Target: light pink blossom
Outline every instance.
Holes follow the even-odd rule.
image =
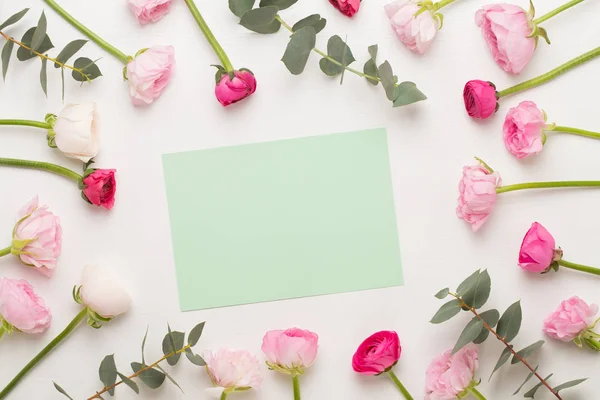
[[[543,149],[544,135],[543,130],[547,127],[544,114],[533,101],[525,101],[520,103],[517,107],[511,108],[507,114],[503,127],[504,141],[507,150],[516,157],[520,159],[540,153]]]
[[[439,21],[432,15],[431,11],[427,10],[416,15],[422,7],[418,1],[410,0],[397,0],[390,3],[385,6],[385,11],[398,38],[407,48],[414,52],[422,54],[426,52],[430,47],[440,27]]]
[[[352,366],[355,372],[365,375],[378,375],[392,368],[399,360],[401,353],[400,339],[395,331],[381,331],[375,333],[363,341],[355,353],[352,359]]]
[[[52,318],[51,311],[46,305],[45,301],[35,293],[31,285],[26,280],[16,280],[5,278],[0,278],[0,337],[2,334],[2,325],[1,320],[4,319],[10,326],[19,330],[25,333],[32,334],[40,333],[49,328]]]
[[[538,222],[534,222],[523,239],[519,254],[519,264],[522,269],[526,271],[539,273],[547,271],[554,260],[556,245],[555,240],[551,234]]]
[[[222,348],[216,351],[205,350],[202,355],[206,365],[207,372],[215,387],[208,390],[211,394],[219,395],[224,391],[228,392],[248,390],[252,388],[258,389],[262,382],[262,377],[260,371],[260,364],[258,358],[253,354],[245,350],[241,350],[226,348]]]
[[[425,400],[449,400],[457,398],[460,395],[473,383],[475,373],[478,367],[478,350],[477,346],[473,344],[469,344],[451,356],[451,349],[433,359],[426,371],[425,396]]]
[[[172,46],[154,46],[142,52],[127,64],[126,71],[126,77],[129,84],[131,101],[135,105],[145,105],[150,104],[160,97],[167,85],[173,73],[175,64],[174,54],[174,50]]]
[[[457,216],[472,225],[472,231],[477,231],[485,222],[493,211],[497,195],[496,190],[501,181],[500,175],[496,172],[492,173],[482,164],[471,166],[467,166],[463,168],[463,175],[459,185],[459,194],[457,210]]]
[[[562,302],[557,309],[546,318],[544,322],[543,331],[549,336],[555,339],[565,342],[570,342],[594,324],[596,316],[599,310],[598,305],[595,304],[589,305],[583,300],[576,296],[574,296]]]
[[[318,335],[313,332],[296,328],[284,330],[274,330],[267,332],[263,339],[261,350],[265,353],[269,367],[278,371],[294,375],[303,373],[305,368],[310,367],[314,362],[316,358],[318,349]]]
[[[170,9],[173,0],[129,0],[129,5],[131,10],[138,20],[140,24],[146,24],[152,22],[156,22],[168,13]]]

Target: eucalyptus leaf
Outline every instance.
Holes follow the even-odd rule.
[[[197,324],[191,331],[188,337],[188,344],[191,346],[195,346],[199,340],[202,334],[205,325],[205,321],[201,323]]]
[[[138,375],[140,379],[145,385],[151,389],[156,389],[161,386],[164,382],[166,375],[160,371],[152,368],[150,369],[146,369]],[[132,370],[136,373],[143,369],[148,367],[140,363],[132,362],[131,365]]]
[[[447,297],[449,293],[449,288],[446,288],[439,291],[439,292],[435,294],[435,297],[439,299],[443,299]]]
[[[145,346],[148,334],[149,328],[148,326],[147,328],[142,342],[141,349],[142,363],[145,364]]]
[[[368,51],[370,55],[370,59],[365,63],[363,70],[364,74],[370,76],[375,77],[379,77],[379,72],[377,66],[376,61],[378,50],[378,45],[369,46]],[[377,85],[380,81],[374,79],[366,78],[369,83],[373,85]]]
[[[513,394],[513,396],[517,394],[530,379],[534,376],[537,371],[539,367],[539,365],[534,368],[534,371],[530,372],[527,376],[525,380],[516,390]]]
[[[159,364],[157,367],[160,371],[164,373],[167,379],[173,383],[183,394],[184,392],[180,385],[172,378],[170,374],[166,373],[168,372],[163,369]]]
[[[311,26],[315,29],[316,33],[318,33],[325,28],[327,20],[323,18],[318,14],[313,14],[300,20],[292,26],[292,31],[296,32],[300,29],[306,26]]]
[[[556,392],[558,392],[562,390],[576,386],[588,380],[588,378],[581,378],[583,379],[578,379],[566,382],[557,386],[553,388]]]
[[[393,107],[398,107],[407,105],[412,104],[416,102],[422,101],[428,99],[417,87],[415,83],[406,81],[401,83],[397,86],[395,90],[396,96],[393,102]],[[490,287],[487,293],[487,297],[484,297],[486,292],[482,292],[479,294],[478,301],[485,303],[489,297],[489,292],[492,288]],[[475,308],[482,307],[480,306]]]
[[[527,398],[534,398],[535,394],[536,394],[537,390],[543,386],[543,383],[541,382],[537,384],[534,387],[524,394],[524,397]],[[552,377],[553,375],[554,374],[549,374],[544,380],[546,381]]]
[[[19,21],[29,10],[29,8],[26,8],[14,14],[6,20],[1,24],[0,25],[0,31],[5,28]]]
[[[244,14],[252,9],[255,3],[255,0],[229,0],[229,8],[234,15],[241,18]]]
[[[492,328],[494,328],[498,322],[500,315],[498,311],[494,309],[486,311],[480,314],[481,319],[489,326]],[[474,341],[475,344],[480,344],[484,342],[488,337],[491,332],[487,329],[483,329],[478,337]],[[476,318],[478,317],[473,317]]]
[[[71,400],[73,400],[73,398],[60,386],[57,383],[53,382],[55,388],[58,392],[62,394],[66,397]]]
[[[281,23],[276,18],[278,12],[278,8],[274,6],[265,7],[254,9],[247,12],[241,17],[240,24],[246,28],[252,31],[263,34],[268,34],[277,32],[281,28]]]
[[[112,386],[116,383],[117,375],[117,371],[113,353],[113,355],[107,355],[103,360],[100,365],[99,370],[99,377],[105,388]],[[109,390],[110,396],[114,395],[114,387]]]
[[[44,11],[43,11],[38,22],[38,24],[34,32],[31,43],[31,47],[30,54],[33,54],[33,52],[38,50],[46,36],[47,28],[47,20]]]
[[[484,270],[477,275],[471,282],[469,288],[465,290],[461,296],[464,303],[475,309],[481,308],[486,303],[489,298],[491,290],[491,279],[487,270]],[[416,85],[412,84],[417,91]],[[412,93],[409,97],[413,97]],[[420,98],[420,100],[424,100],[424,98]],[[420,97],[417,94],[416,97]],[[396,107],[396,102],[394,104]]]
[[[194,354],[190,348],[187,348],[185,352],[186,356],[191,363],[198,366],[205,366],[206,364],[204,360],[200,355]]]
[[[395,85],[393,71],[391,66],[387,60],[379,66],[379,76],[386,93],[388,100],[393,101],[396,99],[395,94],[395,90],[396,86]]]
[[[480,270],[477,270],[460,284],[457,289],[457,295],[462,297],[462,296],[470,290],[477,284],[478,278],[481,272]]]
[[[282,60],[289,71],[294,75],[298,75],[303,72],[311,52],[314,48],[316,43],[316,30],[311,26],[306,26],[293,33],[287,46],[284,54]]]
[[[136,382],[132,380],[128,377],[118,372],[117,373],[119,377],[123,382],[125,384],[130,388],[137,394],[139,394],[139,388]]]
[[[102,75],[101,71],[94,61],[90,59],[85,57],[81,57],[74,62],[73,67],[83,71],[85,78],[77,71],[72,71],[72,76],[76,81],[83,82],[95,79]]]
[[[64,64],[75,54],[88,42],[88,40],[78,39],[67,44],[55,59],[59,62],[57,63],[55,62],[53,67],[58,68],[62,65],[59,64]]]
[[[334,76],[342,73],[345,69],[345,67],[353,63],[355,59],[350,48],[340,36],[334,35],[328,40],[327,49],[328,58],[329,57],[337,62],[337,64],[326,58],[322,58],[319,63],[322,71],[329,76]]]
[[[48,59],[44,58],[41,60],[42,64],[40,72],[40,80],[41,86],[47,98],[47,63]]]
[[[522,357],[520,358],[525,359],[534,353],[542,347],[545,342],[544,340],[540,340],[528,346],[517,352],[517,355],[516,355],[512,357],[511,364],[516,364],[520,362],[522,361],[516,356]]]
[[[169,327],[169,332],[164,338],[162,343],[163,353],[165,356],[172,353],[176,353],[171,356],[167,358],[168,364],[172,366],[176,365],[179,360],[182,354],[176,352],[180,350],[184,347],[185,333],[176,331],[175,332],[171,332]]]
[[[518,334],[521,326],[522,318],[522,310],[521,305],[519,300],[508,307],[508,308],[503,314],[498,323],[497,331],[498,335],[508,342],[511,342]]]
[[[261,0],[259,6],[262,7],[271,6],[275,6],[280,10],[284,10],[295,4],[298,0]]]
[[[47,34],[46,34],[42,40],[41,44],[38,46],[36,51],[41,54],[43,54],[54,47],[50,39]],[[35,54],[31,54],[29,50],[23,47],[19,47],[17,51],[17,57],[19,61],[26,61],[37,56]],[[36,27],[33,27],[26,31],[21,40],[22,45],[30,48]]]
[[[14,42],[13,42],[9,40],[5,44],[2,50],[1,58],[2,60],[2,71],[3,79],[5,79],[7,72],[10,60],[14,46]]]
[[[496,364],[490,376],[489,381],[492,377],[494,373],[504,365],[509,359],[512,353],[511,348],[512,350],[512,346],[508,347],[506,347],[501,354],[499,359]]]
[[[436,313],[433,317],[430,322],[436,324],[442,323],[450,319],[456,315],[461,311],[460,301],[458,299],[454,299],[441,306],[441,307]]]
[[[475,319],[470,321],[464,329],[459,338],[456,344],[453,349],[451,354],[455,354],[457,352],[465,346],[476,339],[484,328],[482,320]]]

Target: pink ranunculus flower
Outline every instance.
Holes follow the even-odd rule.
[[[418,15],[414,15],[422,8],[417,0],[397,0],[385,6],[385,11],[398,38],[407,48],[416,53],[423,54],[429,49],[440,27],[439,21],[433,16],[430,10],[426,10]]]
[[[262,382],[262,377],[260,371],[260,364],[258,358],[253,354],[248,351],[228,348],[222,348],[216,351],[206,350],[201,354],[206,364],[206,369],[215,387],[206,390],[211,394],[218,398],[223,392],[230,393],[234,391],[242,391],[252,389],[250,388],[258,389]]]
[[[555,260],[556,250],[556,245],[554,237],[538,222],[534,222],[523,239],[519,254],[519,266],[525,271],[542,273],[547,271]]]
[[[454,399],[463,394],[470,387],[474,384],[474,375],[478,367],[478,350],[477,346],[473,344],[469,344],[451,356],[451,349],[433,359],[426,371],[425,396],[425,400],[449,400]]]
[[[464,86],[463,96],[464,104],[469,116],[479,119],[485,119],[491,116],[498,108],[496,88],[491,82],[489,82],[478,80],[471,80]]]
[[[560,303],[558,308],[545,319],[543,329],[546,334],[555,339],[565,342],[570,342],[580,335],[595,323],[595,319],[599,309],[597,304],[589,305],[583,300],[576,296],[574,296]]]
[[[51,277],[57,265],[57,260],[61,252],[62,240],[62,231],[59,218],[49,211],[47,206],[39,206],[39,201],[37,195],[18,212],[18,221],[13,230],[12,253],[19,258],[21,262],[28,266],[32,267],[47,277]]]
[[[513,4],[494,4],[485,6],[476,13],[475,22],[479,26],[495,61],[504,71],[515,74],[519,74],[532,58],[537,44],[537,38],[530,36],[534,29],[534,25],[524,9]]]
[[[525,101],[520,103],[517,107],[511,108],[507,114],[503,127],[504,141],[507,150],[516,157],[520,159],[540,153],[543,149],[545,139],[543,130],[547,127],[545,114],[537,106],[534,102],[529,101]]]
[[[224,73],[215,88],[215,94],[218,101],[224,106],[228,106],[244,99],[250,96],[256,91],[257,83],[254,74],[248,70],[243,69],[238,71],[234,71],[234,77],[232,80],[227,73]]]
[[[261,348],[267,358],[267,364],[270,368],[287,374],[294,375],[302,374],[305,368],[310,367],[314,362],[316,358],[318,349],[318,335],[313,332],[296,328],[292,328],[285,330],[274,330],[267,332],[263,339]]]
[[[112,169],[94,169],[90,174],[84,177],[82,182],[84,187],[82,192],[89,202],[94,205],[103,207],[109,210],[114,206],[115,201],[116,183],[115,174],[116,170]]]
[[[491,172],[482,164],[471,166],[467,166],[463,168],[463,175],[459,185],[459,194],[457,210],[457,216],[472,225],[472,231],[477,231],[485,222],[493,210],[497,196],[496,189],[501,181],[500,175],[496,172]]]
[[[361,0],[329,0],[330,3],[343,14],[349,17],[353,16],[359,11]]]
[[[46,330],[50,326],[52,318],[51,311],[46,305],[45,301],[35,293],[31,285],[26,280],[16,280],[5,278],[0,279],[0,338],[4,333],[8,327],[8,334],[15,328],[20,331],[25,333],[32,334],[40,333]],[[6,327],[2,321],[3,320],[10,326]]]
[[[168,13],[170,9],[173,0],[129,0],[129,5],[131,10],[138,20],[140,24],[146,24],[152,22],[156,22]]]
[[[365,375],[378,375],[391,369],[399,360],[401,352],[400,340],[397,333],[393,331],[380,331],[372,335],[363,341],[355,353],[352,359],[352,366],[355,372]]]
[[[131,101],[135,105],[145,105],[150,104],[160,97],[162,93],[165,89],[173,73],[175,64],[174,54],[174,50],[172,46],[155,46],[141,52],[132,60],[126,65],[126,77],[129,84]]]

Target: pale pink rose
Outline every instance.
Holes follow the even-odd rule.
[[[473,344],[469,344],[451,356],[451,349],[433,359],[426,371],[425,396],[425,400],[449,400],[457,398],[460,395],[470,386],[474,379],[474,374],[478,367],[478,350],[477,346]]]
[[[375,333],[363,341],[355,353],[352,359],[352,366],[355,372],[365,375],[378,375],[391,369],[399,360],[401,353],[401,348],[399,336],[395,331],[381,331]]]
[[[533,24],[527,15],[526,11],[520,7],[509,4],[496,4],[485,6],[476,13],[475,20],[481,30],[496,63],[506,72],[517,74],[526,66],[533,56],[537,43],[537,39],[528,37],[533,31]]]
[[[467,112],[471,117],[478,119],[486,119],[495,113],[498,108],[497,95],[495,86],[490,82],[478,80],[471,80],[465,85],[463,93],[464,104]]]
[[[267,364],[273,369],[290,374],[300,374],[304,372],[304,368],[310,367],[314,362],[316,358],[318,349],[318,335],[313,332],[296,328],[292,328],[285,330],[274,330],[267,332],[263,339],[261,348],[267,358]]]
[[[97,265],[85,265],[82,275],[80,289],[80,294],[82,302],[93,311],[99,315],[106,318],[111,318],[125,313],[130,309],[132,300],[124,286],[113,274]]]
[[[241,350],[226,348],[221,348],[216,351],[206,350],[201,354],[206,364],[206,369],[215,387],[208,390],[209,393],[219,395],[224,391],[234,391],[247,390],[252,388],[258,389],[262,382],[259,359],[253,354],[245,350]]]
[[[504,141],[507,150],[516,157],[520,159],[540,153],[543,149],[544,135],[543,131],[546,127],[545,116],[543,112],[538,108],[536,104],[530,101],[525,101],[520,103],[517,107],[511,108],[507,114],[503,127]]]
[[[55,143],[59,150],[67,157],[78,159],[86,163],[96,156],[99,150],[100,146],[98,123],[99,118],[97,112],[95,103],[85,103],[83,104],[68,104],[57,117],[51,132],[53,132]]]
[[[519,254],[519,264],[522,269],[526,271],[539,273],[547,271],[554,260],[556,244],[552,235],[538,222],[534,222],[523,239]]]
[[[500,175],[496,172],[492,173],[482,164],[471,166],[467,166],[463,168],[463,175],[459,185],[459,194],[457,211],[457,216],[472,225],[472,231],[477,231],[485,222],[493,210],[497,195],[496,188],[501,182]]]
[[[232,80],[227,73],[223,74],[219,82],[215,88],[215,94],[218,101],[225,107],[238,102],[250,96],[256,91],[257,83],[253,73],[248,70],[237,70],[232,73],[234,73],[234,77]]]
[[[173,0],[129,0],[129,5],[131,10],[138,20],[140,24],[146,24],[152,22],[156,22],[169,12]]]
[[[594,324],[599,308],[596,304],[589,305],[583,300],[576,296],[574,296],[562,302],[558,308],[545,319],[543,330],[546,334],[555,339],[565,342],[570,342]]]
[[[329,0],[330,3],[343,14],[349,17],[353,16],[359,11],[361,0]]]
[[[385,11],[398,38],[407,48],[414,52],[422,54],[426,52],[430,47],[440,27],[438,20],[433,17],[431,11],[427,10],[416,16],[414,15],[422,8],[418,3],[420,1],[408,0],[397,0],[385,6]]]
[[[40,333],[49,328],[52,318],[51,311],[46,305],[45,301],[35,293],[31,285],[26,280],[16,280],[5,278],[0,279],[0,320],[3,319],[9,324],[20,331],[30,334]],[[0,337],[2,332],[1,323],[0,324]]]
[[[19,211],[17,216],[18,220],[13,232],[12,253],[18,257],[22,263],[34,268],[47,277],[51,277],[57,265],[57,260],[61,252],[62,238],[62,231],[59,218],[49,211],[47,206],[39,206],[39,201],[37,195]]]
[[[172,46],[154,46],[141,53],[128,63],[126,69],[126,77],[129,83],[131,100],[134,105],[145,105],[150,104],[160,97],[167,85],[173,73],[175,64],[174,54],[174,50]]]

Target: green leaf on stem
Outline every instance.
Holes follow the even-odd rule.
[[[99,377],[105,388],[112,386],[116,383],[117,375],[117,371],[113,353],[113,355],[107,355],[103,360],[100,365],[99,370]],[[115,394],[114,393],[114,387],[108,391],[111,396]]]
[[[189,348],[188,347],[185,351],[186,356],[191,363],[198,366],[205,366],[206,364],[203,358],[199,355],[193,353],[193,351]]]
[[[311,26],[307,26],[297,31],[292,34],[283,56],[282,61],[290,72],[294,75],[300,75],[304,70],[311,52],[315,46],[316,42],[316,30]]]
[[[454,354],[471,342],[473,342],[480,334],[483,328],[485,329],[481,320],[475,318],[470,321],[464,329],[459,338],[456,344],[453,349],[451,354]]]
[[[430,322],[433,324],[439,324],[444,322],[452,318],[458,314],[461,310],[461,304],[458,299],[454,299],[441,306],[441,307],[436,313],[433,317]]]
[[[512,357],[511,364],[516,364],[520,362],[521,362],[521,358],[524,359],[525,359],[534,353],[542,347],[545,342],[544,340],[540,340],[530,345],[517,352],[517,353],[518,354]],[[518,358],[517,355],[518,355],[520,358]]]
[[[490,376],[489,381],[492,377],[494,373],[504,365],[509,359],[511,354],[512,354],[511,350],[513,346],[511,345],[510,347],[506,347],[501,354],[499,359],[496,364]]]
[[[241,17],[240,24],[246,28],[252,31],[263,34],[268,34],[277,32],[281,28],[281,23],[276,18],[278,12],[278,8],[274,6],[269,6],[251,10],[247,12]]]
[[[41,63],[42,61],[42,64],[40,72],[40,80],[41,86],[47,98],[47,61],[49,61],[45,58],[42,58]]]
[[[463,293],[458,295],[460,295],[464,303],[473,308],[477,309],[482,307],[486,303],[489,298],[491,290],[491,279],[487,270],[484,270],[470,280],[468,288],[464,289]]]
[[[262,7],[271,6],[275,6],[280,10],[284,10],[290,7],[295,4],[298,0],[261,0],[259,6]]]
[[[406,81],[401,83],[395,88],[396,98],[393,103],[393,107],[398,107],[415,103],[421,101],[428,99],[417,87],[415,83]],[[489,296],[489,290],[487,296],[483,302],[484,304]],[[484,294],[480,294],[481,297]]]
[[[53,382],[55,388],[58,392],[62,394],[66,397],[71,400],[73,400],[73,398],[60,386],[57,383]]]
[[[292,31],[296,32],[300,29],[306,26],[312,26],[315,30],[317,34],[322,30],[323,30],[326,25],[326,19],[321,17],[319,14],[313,14],[309,16],[300,20],[292,26]]]
[[[145,346],[148,334],[149,327],[147,327],[142,343],[141,348],[142,363],[145,364]]]
[[[480,314],[481,319],[486,323],[489,327],[494,328],[498,322],[500,315],[498,311],[494,309],[486,311]],[[484,342],[488,338],[490,331],[484,326],[485,329],[483,329],[478,337],[474,341],[475,344],[480,344]]]
[[[14,14],[6,20],[1,24],[0,25],[0,30],[1,30],[19,21],[29,10],[29,8],[26,8]]]
[[[508,307],[508,308],[503,314],[498,323],[497,334],[509,343],[518,335],[521,325],[522,319],[522,309],[519,300]]]
[[[41,43],[38,47],[36,51],[41,54],[43,54],[54,47],[47,33],[43,38]],[[36,57],[36,54],[31,54],[29,50],[23,47],[19,47],[17,51],[17,57],[19,61],[25,61]],[[21,43],[27,47],[31,47],[32,41],[36,27],[33,27],[26,31],[21,40]]]
[[[177,353],[177,351],[181,350],[184,346],[185,333],[176,331],[172,333],[169,326],[169,332],[164,338],[162,344],[163,353],[165,356],[172,353],[176,353],[171,356],[167,358],[168,365],[175,366],[181,357],[181,353]]]
[[[541,382],[537,384],[534,387],[523,395],[526,398],[534,398],[535,394],[536,394],[537,390],[543,386],[543,383]],[[552,377],[553,375],[554,374],[549,374],[544,380],[546,381]]]
[[[351,50],[344,40],[342,40],[340,36],[334,35],[328,40],[327,49],[328,56],[342,65],[339,65],[325,58],[321,59],[319,64],[322,71],[329,76],[335,76],[341,73],[345,70],[345,66],[352,64],[355,60]]]
[[[233,14],[240,18],[247,12],[251,10],[255,4],[255,0],[229,0],[229,8]]]
[[[457,289],[457,295],[462,297],[462,296],[473,288],[477,283],[481,270],[477,270],[460,284]]]
[[[130,379],[130,378],[119,372],[117,372],[117,373],[119,377],[123,382],[125,384],[130,388],[137,394],[139,394],[139,388],[136,382]]]
[[[172,383],[183,393],[184,393],[183,389],[181,387],[167,372],[159,365],[157,365],[157,367],[160,371],[164,373],[167,379]]]
[[[43,11],[38,22],[38,24],[35,30],[32,38],[31,45],[30,54],[33,54],[33,52],[38,50],[42,43],[46,35],[47,29],[47,20],[44,11]]]
[[[513,396],[517,394],[530,379],[534,376],[537,371],[539,367],[539,365],[534,368],[534,371],[530,372],[527,376],[525,380],[516,390],[513,394]]]
[[[55,62],[53,67],[58,68],[62,65],[59,64],[64,64],[75,54],[88,42],[88,40],[78,39],[67,44],[55,59],[59,62],[57,63]]]
[[[103,75],[95,62],[90,59],[85,57],[81,57],[76,60],[73,65],[76,69],[82,70],[85,75],[85,77],[81,75],[78,71],[72,71],[72,75],[73,79],[79,82],[85,82],[89,80],[93,80]]]
[[[198,324],[193,328],[188,336],[188,344],[193,347],[197,344],[202,334],[205,324],[205,322],[203,322]]]
[[[396,85],[394,78],[393,71],[391,66],[387,60],[379,66],[379,76],[386,93],[388,100],[393,101],[396,99],[396,95],[395,91]]]
[[[155,369],[151,368],[152,369],[146,369],[138,375],[140,379],[145,385],[151,389],[156,389],[162,385],[166,377],[165,374]],[[143,369],[148,367],[138,362],[132,362],[131,365],[132,370],[136,373]]]
[[[4,46],[2,50],[1,58],[2,60],[2,71],[3,79],[5,79],[7,72],[10,60],[14,46],[14,42],[11,41],[7,41]]]
[[[378,51],[378,45],[371,45],[368,49],[370,55],[370,59],[365,63],[363,70],[364,74],[370,76],[375,77],[379,77],[379,73],[376,62],[376,59]],[[369,83],[373,85],[377,85],[380,81],[366,78]]]
[[[449,293],[450,288],[446,288],[439,291],[439,292],[435,294],[435,297],[439,299],[443,299],[447,297]]]
[[[581,378],[583,379],[578,379],[563,383],[553,388],[556,392],[569,388],[571,388],[580,384],[588,380],[588,378]]]

